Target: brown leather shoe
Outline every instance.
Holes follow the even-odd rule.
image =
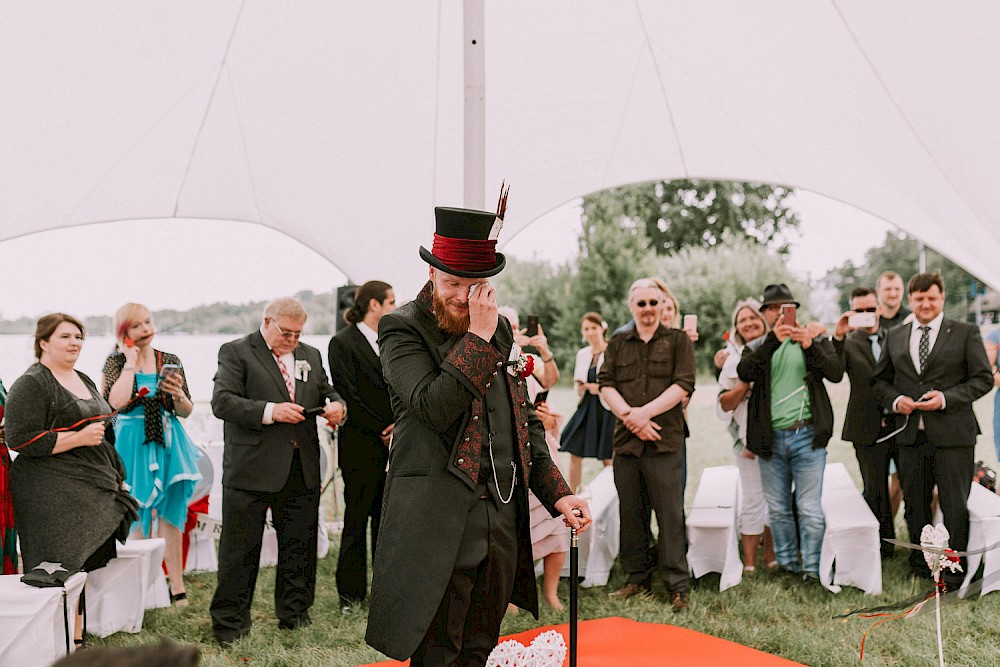
[[[671,607],[673,612],[676,613],[684,611],[689,607],[689,597],[687,592],[673,592],[671,595]]]
[[[609,594],[609,599],[613,600],[624,601],[638,595],[648,596],[652,594],[651,587],[647,584],[632,583],[630,582],[617,591]]]

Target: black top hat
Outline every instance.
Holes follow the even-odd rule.
[[[485,278],[498,274],[505,266],[505,256],[495,251],[497,240],[488,238],[498,215],[494,213],[467,209],[435,207],[436,229],[431,252],[421,246],[419,252],[422,259],[435,268],[454,276],[469,278]]]
[[[762,310],[771,305],[793,303],[796,307],[800,306],[799,302],[795,301],[789,288],[784,283],[767,285],[764,289],[761,301],[760,309]]]

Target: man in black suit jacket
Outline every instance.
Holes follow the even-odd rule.
[[[365,599],[367,586],[367,538],[369,517],[371,521],[371,545],[373,561],[377,544],[388,457],[388,448],[392,435],[394,418],[388,390],[383,374],[377,343],[378,323],[382,316],[395,310],[395,297],[391,286],[382,281],[369,281],[357,289],[354,306],[345,312],[344,318],[350,325],[330,340],[328,357],[332,384],[346,401],[352,418],[338,433],[338,458],[344,481],[344,526],[341,539],[336,578],[341,604],[343,608]]]
[[[942,311],[945,297],[943,282],[939,273],[915,275],[908,284],[909,304],[916,318],[911,324],[898,326],[888,332],[882,358],[874,371],[873,386],[880,405],[906,417],[896,436],[907,523],[911,542],[919,543],[921,531],[932,519],[930,508],[932,490],[936,483],[945,525],[949,532],[951,548],[961,551],[967,548],[969,529],[967,503],[974,472],[974,446],[980,430],[973,409],[973,402],[990,391],[992,384],[992,375],[978,329],[974,325],[945,318]],[[914,551],[910,556],[911,572],[917,576],[928,576],[928,569],[921,553]],[[943,576],[949,587],[960,584],[964,575],[946,570]]]
[[[213,415],[224,421],[223,504],[223,526],[219,549],[218,585],[210,608],[215,638],[225,646],[249,632],[251,624],[250,610],[257,577],[266,510],[270,507],[279,547],[275,589],[275,611],[281,629],[292,629],[309,624],[308,610],[314,599],[317,551],[317,533],[320,484],[319,441],[315,416],[306,416],[306,409],[318,409],[332,427],[346,419],[346,406],[334,388],[328,383],[319,351],[299,341],[307,316],[300,302],[285,297],[266,305],[260,330],[221,347],[212,400]]]
[[[888,436],[893,428],[875,399],[871,381],[877,361],[881,358],[885,343],[884,332],[880,327],[881,308],[874,291],[861,287],[851,292],[851,310],[843,314],[837,323],[832,343],[843,363],[851,386],[842,435],[843,440],[853,443],[864,486],[863,496],[879,523],[881,539],[896,538],[889,492],[889,461],[897,458],[895,439]],[[893,544],[883,541],[880,546],[882,558],[890,558],[894,550]],[[860,327],[851,325],[852,316],[870,319],[872,325]]]

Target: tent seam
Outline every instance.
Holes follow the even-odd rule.
[[[246,170],[254,205],[257,212],[258,219],[263,219],[263,215],[261,209],[257,193],[247,145],[246,138],[242,121],[239,104],[232,77],[228,71],[228,67],[224,65],[227,82],[232,95],[237,127],[244,156]]]
[[[243,0],[238,11],[218,68],[215,81],[209,94],[201,122],[195,135],[188,157],[183,176],[179,185],[175,198],[172,217],[176,217],[179,207],[179,202],[185,188],[193,161],[196,152],[217,92],[222,75],[226,68],[227,58],[237,31],[247,0]]]
[[[956,185],[919,133],[886,82],[883,78],[858,37],[853,30],[841,10],[836,0],[830,0],[834,10],[860,55],[897,113],[933,166],[941,175],[957,197],[979,223],[982,229],[996,240],[1000,241],[1000,234],[990,228]]]
[[[649,36],[638,0],[632,0],[643,36],[646,47],[650,54],[651,59],[657,75],[657,79],[667,111],[670,124],[675,140],[685,178],[689,176],[685,153],[674,115],[658,61]]]

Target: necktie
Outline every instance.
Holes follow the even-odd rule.
[[[284,363],[279,355],[275,354],[274,355],[277,365],[284,380],[291,401],[295,400],[294,384],[290,376]]]
[[[918,357],[920,365],[920,373],[924,372],[928,356],[929,356],[929,335],[930,327],[926,325],[918,327],[921,331],[921,335],[918,346]]]
[[[881,350],[881,346],[878,334],[869,335],[873,355],[876,362],[880,361]]]

